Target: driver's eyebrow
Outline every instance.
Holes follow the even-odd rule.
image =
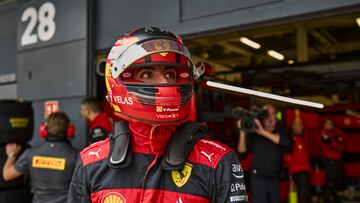
[[[139,72],[144,70],[147,71],[154,69],[150,67],[145,67],[141,68],[136,68],[138,69],[134,68],[133,72],[134,74],[139,73]]]
[[[165,69],[163,70],[176,70],[176,67],[169,66],[167,66],[163,68]]]
[[[172,70],[176,71],[174,67],[167,67],[163,69],[164,71],[167,70]]]
[[[134,69],[135,71],[146,70],[151,70],[155,68],[149,67],[144,67],[142,68]]]

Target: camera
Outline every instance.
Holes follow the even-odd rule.
[[[248,110],[245,109],[241,107],[235,107],[232,111],[232,117],[236,120],[242,119],[241,120],[241,124],[240,129],[241,129],[245,132],[250,133],[255,132],[255,131],[257,127],[255,121],[255,119],[261,120],[267,117],[268,115],[268,111],[264,109],[259,108],[255,108]]]

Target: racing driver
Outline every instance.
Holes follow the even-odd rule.
[[[114,44],[107,58],[105,78],[107,90],[107,98],[114,109],[116,115],[123,120],[115,123],[110,137],[102,141],[97,142],[84,149],[80,154],[81,158],[76,167],[70,187],[68,197],[68,202],[130,203],[135,202],[167,203],[248,202],[245,188],[243,171],[235,152],[224,144],[212,140],[206,136],[201,124],[191,121],[189,115],[196,110],[191,108],[195,80],[201,75],[202,69],[194,66],[187,49],[182,42],[181,38],[167,30],[155,27],[144,27],[133,31],[123,36]]]

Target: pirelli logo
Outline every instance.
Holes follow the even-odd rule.
[[[32,167],[35,168],[40,168],[58,170],[64,170],[65,168],[66,159],[62,158],[49,157],[43,156],[34,156],[32,159]]]

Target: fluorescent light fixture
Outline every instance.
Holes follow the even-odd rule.
[[[283,60],[285,58],[284,55],[280,54],[280,53],[273,50],[268,50],[267,53],[268,55],[278,60]]]
[[[291,98],[277,95],[268,93],[261,92],[249,89],[233,86],[215,82],[211,81],[207,81],[207,86],[225,90],[231,91],[233,92],[246,94],[265,98],[294,104],[299,105],[317,108],[324,108],[324,105],[319,103],[312,102],[296,99]]]
[[[287,63],[290,65],[294,64],[295,61],[290,59],[290,61],[289,59]]]
[[[358,17],[357,19],[356,17],[356,22],[360,28],[360,17]]]
[[[241,42],[255,49],[259,49],[261,46],[261,45],[245,37],[241,37],[240,39],[240,43]]]

